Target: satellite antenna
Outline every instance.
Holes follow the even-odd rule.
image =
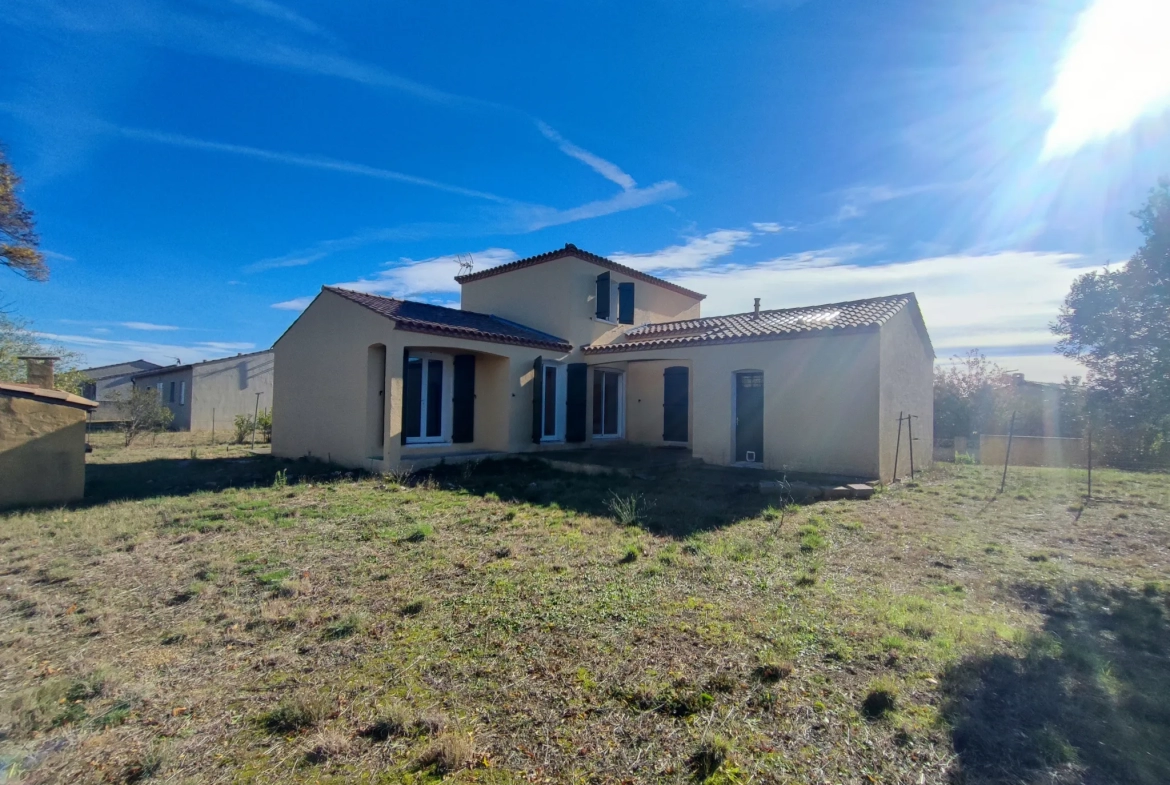
[[[471,253],[465,254],[460,253],[456,255],[456,260],[459,266],[460,275],[467,275],[472,273],[474,268],[474,259]]]

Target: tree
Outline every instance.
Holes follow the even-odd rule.
[[[85,384],[91,380],[76,367],[82,362],[82,356],[61,346],[45,342],[31,329],[27,322],[0,312],[0,381],[26,382],[26,367],[24,361],[17,358],[24,355],[58,356],[54,388],[80,395]]]
[[[1170,178],[1161,178],[1143,207],[1133,214],[1146,241],[1122,268],[1086,273],[1075,280],[1052,329],[1060,338],[1057,348],[1061,353],[1084,364],[1089,370],[1087,405],[1095,427],[1106,431],[1110,448],[1130,460],[1143,461],[1170,457]]]
[[[24,206],[18,194],[21,180],[7,159],[4,149],[0,146],[0,263],[17,273],[31,280],[44,281],[48,279],[49,272],[42,254],[38,248],[39,238],[35,230],[33,213]]]
[[[173,412],[163,404],[157,390],[134,388],[128,396],[124,396],[120,393],[115,393],[113,398],[115,407],[118,412],[125,440],[125,445],[129,446],[138,435],[145,432],[158,432],[167,429],[173,420]]]
[[[976,348],[963,355],[952,357],[952,364],[947,367],[936,367],[935,372],[934,397],[934,433],[936,438],[953,438],[957,436],[967,436],[974,432],[993,433],[1003,418],[1005,393],[1011,385],[1011,377],[997,364],[990,360]]]

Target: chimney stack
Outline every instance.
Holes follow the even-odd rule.
[[[756,297],[758,298],[754,298],[754,313],[755,317],[758,317],[760,310],[760,298]]]
[[[54,363],[60,357],[50,356],[21,356],[17,358],[25,361],[27,370],[26,375],[28,384],[48,389],[52,389],[54,385]]]

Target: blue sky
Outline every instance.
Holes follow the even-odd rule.
[[[709,294],[706,315],[749,310],[755,296],[769,308],[917,291],[940,358],[976,346],[1034,378],[1056,380],[1076,368],[1052,353],[1048,324],[1077,273],[1128,258],[1141,240],[1130,215],[1159,176],[1170,168],[1170,57],[1155,35],[1170,18],[1158,0],[935,2],[908,0],[723,1],[431,3],[240,0],[7,0],[0,22],[0,137],[25,180],[24,200],[35,210],[53,276],[47,285],[0,278],[8,307],[97,364],[144,356],[158,362],[191,361],[269,346],[324,283],[457,305],[456,255],[471,254],[478,269],[572,243]]]

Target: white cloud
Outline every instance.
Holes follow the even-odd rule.
[[[249,146],[205,140],[172,133],[114,125],[95,121],[95,127],[135,140],[186,148],[225,153],[308,168],[338,172],[410,184],[501,204],[516,205],[517,201],[486,192],[462,187],[395,171],[342,160],[319,156],[284,153]]]
[[[636,188],[636,181],[616,165],[574,144],[562,136],[545,122],[537,120],[536,125],[544,136],[558,145],[562,152],[584,163],[602,176],[618,185],[625,191],[630,191]]]
[[[314,296],[303,296],[280,302],[275,303],[270,306],[273,308],[283,310],[302,311],[315,299]]]
[[[664,181],[648,187],[624,191],[610,198],[591,202],[577,207],[561,210],[555,208],[539,206],[517,207],[518,233],[532,232],[545,228],[603,216],[683,197],[687,192],[675,182]]]
[[[458,293],[460,288],[454,279],[459,272],[459,257],[454,254],[419,261],[404,259],[391,263],[373,277],[336,284],[340,288],[401,298],[427,294]],[[518,256],[513,250],[500,248],[490,248],[471,254],[477,270],[483,270],[516,260]]]
[[[751,224],[754,229],[760,232],[767,233],[778,233],[782,231],[784,227],[780,224],[775,222],[755,222]]]
[[[213,341],[182,345],[133,340],[108,339],[85,335],[38,333],[41,337],[58,342],[85,355],[87,366],[93,367],[142,358],[163,365],[169,365],[181,359],[183,363],[190,363],[227,356],[238,352],[256,350],[255,344],[248,342],[223,342]]]
[[[1073,153],[1086,143],[1128,130],[1140,117],[1160,112],[1170,106],[1170,49],[1165,42],[1165,31],[1170,28],[1170,4],[1163,0],[1095,0],[1079,17],[1067,44],[1053,83],[1044,100],[1044,105],[1055,113],[1047,133],[1041,157],[1045,159]]]
[[[146,322],[131,321],[129,322],[121,322],[117,324],[128,329],[143,331],[170,331],[179,330],[179,327],[170,325],[163,325]]]
[[[705,316],[750,311],[753,297],[761,297],[763,308],[781,308],[843,301],[912,291],[917,295],[937,353],[942,358],[966,349],[987,347],[1022,356],[1033,354],[1045,356],[1055,339],[1047,329],[1075,277],[1093,265],[1076,254],[1011,251],[985,255],[957,255],[864,266],[848,260],[860,251],[855,246],[792,255],[750,264],[733,264],[688,271],[671,278],[680,285],[709,295],[702,308]]]
[[[283,23],[299,31],[307,34],[321,37],[332,42],[336,42],[335,37],[319,25],[290,9],[284,6],[268,0],[230,0],[236,4],[255,13]]]
[[[744,230],[718,230],[699,237],[689,238],[683,245],[674,245],[658,251],[646,253],[633,253],[619,252],[610,254],[609,258],[618,263],[646,272],[657,271],[694,269],[705,266],[715,260],[726,256],[740,246],[748,244],[753,236],[752,232]]]

